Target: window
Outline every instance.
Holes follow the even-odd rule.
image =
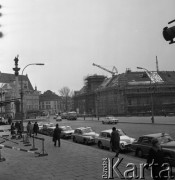
[[[107,137],[110,138],[111,138],[111,134],[109,133],[107,133]]]
[[[102,132],[101,135],[102,137],[106,137],[106,133]]]
[[[128,99],[128,105],[132,105],[131,100],[132,99]]]
[[[46,101],[46,109],[51,109],[50,101]]]
[[[23,81],[23,89],[28,89],[28,82],[27,81]]]
[[[150,138],[146,137],[143,137],[142,140],[142,144],[151,144]]]

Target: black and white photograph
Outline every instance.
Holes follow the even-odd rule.
[[[88,180],[121,179],[167,180],[175,179],[175,0],[169,0],[0,0],[0,180]]]

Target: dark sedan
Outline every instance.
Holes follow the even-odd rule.
[[[151,142],[153,138],[156,138],[160,142],[162,149],[164,152],[165,158],[169,160],[174,167],[175,163],[175,142],[171,136],[169,134],[165,133],[156,133],[154,134],[144,135],[139,138],[138,141],[134,142],[131,146],[131,148],[135,151],[135,155],[139,157],[144,157],[148,156],[149,151],[152,146],[152,144]]]

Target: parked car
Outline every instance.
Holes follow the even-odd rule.
[[[58,116],[58,114],[55,114],[53,118],[54,119],[56,119]]]
[[[66,139],[71,138],[71,136],[74,132],[74,130],[69,126],[60,126],[61,130],[62,130],[61,133],[61,138],[65,138]]]
[[[110,141],[111,137],[112,129],[107,130],[101,131],[99,136],[97,137],[96,137],[95,141],[97,144],[99,148],[106,148],[110,149],[111,148]],[[117,129],[119,133],[120,137],[120,143],[121,147],[120,145],[121,150],[128,150],[130,149],[130,145],[135,141],[135,138],[132,138],[126,135],[121,129]]]
[[[67,113],[65,112],[66,113],[62,113],[61,116],[62,119],[67,119]]]
[[[56,118],[56,121],[62,121],[62,119],[60,115],[59,114]]]
[[[10,132],[11,126],[9,125],[0,125],[0,137],[6,136],[10,136],[11,134],[11,130]]]
[[[53,131],[55,127],[56,126],[52,123],[45,123],[47,124],[43,124],[43,128],[42,128],[38,131],[42,134],[47,135],[52,135]]]
[[[102,119],[102,124],[117,124],[118,123],[118,119],[116,117],[112,116],[106,116],[106,117]]]
[[[72,138],[74,142],[77,142],[87,144],[94,144],[95,142],[95,137],[96,137],[100,134],[95,133],[92,129],[91,127],[80,127],[76,129],[75,130],[73,134],[72,133]]]
[[[67,120],[77,120],[77,113],[73,111],[72,112],[68,112],[67,115]]]
[[[38,123],[39,131],[43,129],[43,123],[40,122]]]
[[[131,146],[131,148],[135,151],[135,155],[140,157],[144,157],[148,156],[150,148],[152,147],[152,143],[151,142],[153,138],[155,138],[159,141],[163,151],[164,151],[165,157],[167,159],[171,162],[174,167],[175,163],[175,141],[169,134],[165,133],[156,133],[154,134],[150,134],[139,137],[138,141],[134,142]]]

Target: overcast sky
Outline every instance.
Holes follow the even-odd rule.
[[[159,69],[167,71],[171,70],[175,70],[175,44],[170,45],[163,39],[162,30],[167,24],[171,20],[175,19],[175,0],[0,0],[2,7],[1,11],[4,15],[0,18],[1,30],[4,34],[4,37],[0,39],[0,71],[6,73],[13,73],[14,61],[15,56],[19,53],[19,66],[22,70],[28,63],[45,63],[45,66],[30,66],[25,69],[24,74],[28,74],[33,86],[37,86],[40,91],[52,90],[57,93],[63,86],[67,86],[72,90],[79,90],[83,85],[83,78],[88,75],[98,74],[110,77],[110,74],[92,65],[93,62],[111,70],[114,65],[120,74],[125,72],[126,68],[131,68],[132,71],[137,71],[136,67],[139,66],[152,70],[156,70],[156,56],[158,56],[159,65]]]

